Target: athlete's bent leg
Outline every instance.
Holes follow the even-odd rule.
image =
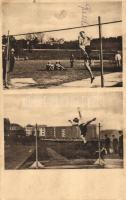
[[[81,136],[82,139],[85,145],[86,141],[87,142],[84,136],[82,135]]]
[[[94,75],[93,74],[88,60],[84,61],[84,63],[86,67],[86,68],[88,71],[90,75],[91,79],[91,83],[92,83],[94,79]]]

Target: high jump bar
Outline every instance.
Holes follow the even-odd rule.
[[[36,34],[43,33],[54,32],[63,31],[75,29],[82,28],[91,27],[95,26],[99,26],[99,24],[97,23],[95,24],[87,25],[83,26],[73,27],[68,28],[56,29],[43,31],[35,32],[24,33],[12,35],[9,36],[17,36],[31,34]],[[101,23],[101,25],[105,25],[109,24],[118,23],[122,22],[122,20],[117,20],[119,21],[113,21]]]

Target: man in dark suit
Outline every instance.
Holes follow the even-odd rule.
[[[12,48],[10,52],[10,67],[9,72],[13,72],[14,68],[15,60],[15,53],[14,55],[15,51],[13,48]]]
[[[110,143],[111,143],[110,139],[106,133],[105,138],[105,142],[104,140],[105,144],[105,147],[107,151],[107,154],[110,154]]]
[[[123,133],[120,129],[119,134],[119,154],[120,158],[123,158]]]
[[[2,61],[3,75],[3,84],[5,88],[6,86],[6,73],[7,69],[6,60],[7,62],[6,57],[6,45],[2,45]]]

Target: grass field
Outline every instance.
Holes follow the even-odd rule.
[[[85,69],[83,65],[83,61],[77,60],[75,61],[74,66],[73,68],[70,68],[70,64],[69,60],[61,60],[61,64],[67,69],[63,71],[46,71],[46,65],[48,61],[46,60],[19,60],[21,61],[16,61],[14,71],[11,75],[11,78],[33,78],[37,83],[34,87],[43,88],[47,88],[51,86],[54,86],[73,81],[85,79],[89,78],[89,74],[87,70]],[[104,73],[110,73],[115,71],[114,68],[116,68],[115,63],[114,63],[110,61],[104,61]],[[95,76],[99,76],[100,74],[100,64],[98,60],[93,67],[92,65],[92,69]],[[55,60],[50,61],[55,64],[56,60]]]
[[[17,145],[12,144],[10,145],[5,145],[5,169],[16,169],[24,160],[25,162],[25,159],[29,157],[30,153],[31,154],[35,147],[31,145],[32,146],[24,146],[24,145],[22,146],[21,144]]]
[[[98,157],[98,153],[97,155],[95,154],[97,147],[93,146],[94,145],[87,146],[83,145],[83,142],[73,141],[69,142],[65,141],[60,142],[54,141],[41,141],[37,144],[39,144],[38,149],[38,157],[39,161],[43,164],[45,168],[51,167],[52,168],[77,168],[75,169],[82,168],[93,168],[91,167],[97,168],[94,164]],[[34,162],[36,158],[35,157],[35,144],[26,145],[22,145],[21,143],[19,144],[11,144],[5,145],[5,169],[28,169]],[[123,166],[123,160],[119,158],[118,154],[111,154],[105,156],[105,160],[106,164],[105,168],[122,168]]]
[[[42,141],[38,141],[38,156],[39,160],[48,162],[52,161],[56,161],[52,164],[58,164],[61,159],[63,158],[62,162],[66,161],[63,159],[65,158],[69,160],[74,159],[83,159],[81,158],[89,159],[96,158],[96,156],[94,155],[96,147],[92,145],[92,147],[91,149],[91,145],[85,146],[87,145],[84,146],[82,141],[58,141],[60,142],[54,141],[46,141],[40,140]],[[8,169],[15,169],[23,165],[23,163],[34,162],[35,160],[35,144],[33,143],[24,145],[20,143],[17,144],[13,143],[9,143],[5,145],[5,168]],[[89,148],[90,146],[90,150],[89,152]]]

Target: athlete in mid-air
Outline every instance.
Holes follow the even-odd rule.
[[[78,109],[79,114],[79,118],[75,118],[72,120],[67,120],[74,126],[78,126],[80,130],[82,141],[83,139],[84,144],[87,142],[85,136],[86,138],[87,130],[87,126],[92,123],[92,122],[96,120],[96,118],[94,118],[86,122],[82,122],[82,117],[80,112]]]
[[[91,55],[91,50],[90,46],[91,40],[89,37],[87,37],[84,31],[81,31],[79,34],[78,38],[79,46],[81,50],[83,56],[84,62],[84,64],[88,71],[90,75],[91,79],[91,83],[92,83],[94,79],[95,79],[91,69],[91,57],[90,53]]]

